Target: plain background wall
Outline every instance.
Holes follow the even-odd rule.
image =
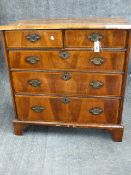
[[[27,19],[42,18],[62,18],[67,17],[65,18],[76,17],[123,17],[128,19],[131,20],[131,0],[0,0],[0,24],[5,24],[12,21]],[[131,73],[131,62],[130,60],[129,70]]]

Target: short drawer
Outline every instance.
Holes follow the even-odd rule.
[[[61,48],[62,46],[62,31],[60,30],[19,30],[17,31],[5,31],[5,35],[7,47],[12,47],[29,48],[33,48],[35,47],[39,48],[46,47],[54,47]]]
[[[70,72],[12,72],[13,82],[14,89],[16,93],[22,92],[27,93],[43,93],[54,94],[58,94],[85,95],[96,95],[100,96],[105,95],[111,95],[109,96],[117,95],[117,96],[121,95],[122,75],[116,74],[102,74],[90,73]]]
[[[118,119],[118,115],[119,107],[120,100],[116,99],[102,98],[87,98],[67,97],[59,97],[39,96],[16,96],[15,98],[17,110],[18,118],[20,120],[35,121],[56,122],[62,122],[71,123],[69,122],[78,123],[106,123],[110,124],[112,123],[116,124]]]
[[[34,51],[36,50],[31,51],[27,50],[29,51],[9,51],[9,56],[10,68],[15,69],[45,69],[49,70],[50,69],[56,69],[63,70],[61,69],[70,70],[75,70],[96,71],[123,71],[125,52],[109,52],[105,51],[98,53],[90,51]]]
[[[126,46],[126,30],[66,30],[65,35],[65,46],[68,47],[91,47],[91,49],[94,45],[94,41],[99,40],[101,43],[101,47],[104,48],[125,48]]]

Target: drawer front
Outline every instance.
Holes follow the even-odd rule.
[[[59,94],[84,95],[100,95],[98,96],[105,95],[121,95],[122,75],[116,74],[100,74],[90,73],[68,72],[13,72],[12,74],[13,78],[13,82],[14,88],[16,93],[20,92],[31,93],[42,93],[55,94]]]
[[[63,44],[62,43],[62,31],[60,30],[24,30],[20,31],[21,30],[17,31],[6,31],[5,34],[6,41],[7,47],[17,47],[30,48],[38,47],[36,48],[45,47],[56,47],[61,48]]]
[[[98,39],[101,43],[101,47],[104,48],[104,47],[111,48],[125,48],[126,46],[126,31],[124,30],[66,30],[65,37],[65,43],[66,47],[91,47],[91,49],[94,45],[94,41]]]
[[[32,96],[34,97],[28,96],[23,96],[25,97],[20,96],[16,96],[15,98],[18,116],[19,120],[35,121],[56,122],[67,122],[82,123],[106,123],[110,124],[111,123],[117,123],[119,106],[119,101],[118,99],[94,98],[86,98],[66,97],[54,97],[42,96],[44,97],[38,96]]]
[[[9,51],[9,57],[10,67],[16,69],[63,69],[70,70],[77,69],[75,70],[104,71],[123,71],[125,52],[103,52],[97,53],[90,51]]]

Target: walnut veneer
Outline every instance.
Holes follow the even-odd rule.
[[[0,30],[2,30],[3,43],[5,51],[6,60],[12,92],[12,97],[15,113],[15,117],[13,121],[14,131],[16,135],[22,135],[24,129],[29,125],[43,125],[54,126],[77,127],[105,129],[111,132],[112,136],[115,141],[122,141],[123,131],[122,118],[122,114],[126,81],[131,39],[131,24],[125,19],[106,18],[96,19],[98,18],[82,19],[77,19],[50,19],[26,21],[15,22],[5,26],[0,26]],[[99,42],[99,50],[95,51],[95,44]]]

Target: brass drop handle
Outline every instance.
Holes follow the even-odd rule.
[[[99,57],[95,57],[91,59],[91,62],[95,65],[102,65],[104,62],[104,58]]]
[[[94,115],[101,115],[99,114],[103,113],[103,109],[100,108],[100,107],[97,107],[89,109],[89,112]]]
[[[45,109],[45,107],[41,106],[32,106],[31,109],[35,112],[40,113],[44,111]]]
[[[61,51],[59,55],[60,57],[61,58],[64,60],[65,60],[69,57],[69,53],[66,51],[62,51],[62,53]]]
[[[65,81],[70,80],[71,79],[71,75],[69,73],[65,73],[61,75],[61,79]]]
[[[34,87],[39,87],[41,85],[41,81],[37,79],[31,79],[33,80],[29,80],[28,83],[30,85]]]
[[[37,34],[30,34],[26,36],[26,39],[32,42],[34,42],[38,41],[41,37]]]
[[[104,37],[100,34],[93,33],[89,35],[88,38],[89,40],[90,38],[90,41],[94,42],[99,41]]]
[[[94,81],[90,82],[90,86],[96,89],[97,89],[101,88],[104,84],[104,83],[96,80],[92,80]]]
[[[26,58],[26,62],[28,62],[30,64],[36,64],[41,60],[37,57],[33,56],[30,56]]]
[[[71,101],[69,97],[62,97],[61,101],[65,104],[67,104]]]

